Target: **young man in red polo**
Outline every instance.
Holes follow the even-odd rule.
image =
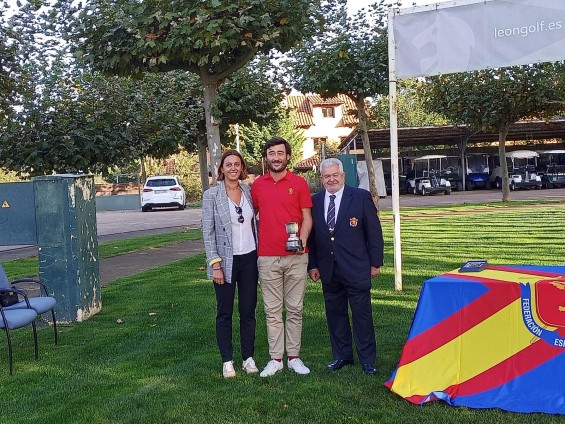
[[[289,171],[287,167],[291,154],[291,147],[285,139],[276,137],[267,142],[262,150],[269,171],[252,184],[252,197],[259,220],[258,267],[267,325],[270,360],[259,376],[264,377],[272,376],[283,369],[283,356],[286,348],[288,368],[299,374],[308,374],[310,371],[299,358],[301,343],[303,302],[306,287],[308,255],[305,249],[307,240],[312,227],[311,207],[312,203],[310,192],[305,180]],[[285,225],[291,222],[298,223],[298,236],[301,241],[303,248],[297,251],[287,251],[286,243],[289,237]],[[283,322],[283,307],[286,308],[286,320]]]

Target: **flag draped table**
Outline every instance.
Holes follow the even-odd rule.
[[[442,400],[454,406],[465,406],[471,408],[497,408],[517,412],[540,412],[565,415],[565,266],[488,266],[484,271],[463,273],[456,270],[424,281],[414,319],[397,368],[385,386],[412,403],[420,405],[433,400]]]

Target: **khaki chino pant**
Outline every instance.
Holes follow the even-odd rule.
[[[308,253],[299,255],[277,256],[262,256],[258,258],[259,276],[266,318],[270,358],[275,359],[282,358],[285,350],[285,342],[287,356],[299,356],[301,343],[303,302],[307,281],[307,273]],[[286,310],[286,319],[283,324],[283,305]]]

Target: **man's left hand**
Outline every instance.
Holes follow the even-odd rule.
[[[371,278],[373,278],[377,277],[380,273],[380,267],[377,267],[371,266]]]
[[[309,277],[314,281],[318,281],[320,277],[320,273],[318,269],[316,268],[314,268],[308,271],[308,273]]]
[[[301,239],[302,245],[302,249],[294,252],[296,254],[301,255],[305,253],[306,243],[307,243],[306,241]]]

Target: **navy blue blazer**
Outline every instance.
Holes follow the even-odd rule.
[[[379,267],[383,266],[384,245],[381,225],[374,203],[370,194],[367,190],[351,187],[346,185],[342,197],[333,234],[328,229],[324,212],[324,205],[325,189],[312,196],[313,202],[312,214],[313,220],[313,228],[309,237],[308,246],[310,251],[308,269],[319,268],[322,281],[331,281],[335,262],[343,276],[348,282],[355,282],[370,279],[370,266]]]

